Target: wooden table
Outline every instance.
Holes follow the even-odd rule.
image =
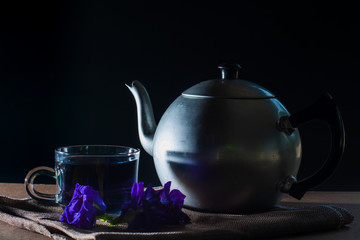
[[[349,239],[353,240],[360,239],[360,192],[308,192],[301,201],[306,203],[323,204],[333,204],[342,206],[348,209],[355,217],[355,219],[353,223],[347,227],[338,230],[310,235],[294,236],[296,237],[276,238],[283,240],[327,240],[345,240]],[[39,234],[15,227],[1,221],[0,222],[0,240],[48,240],[49,238]],[[28,197],[23,184],[13,183],[0,183],[0,195],[3,195],[15,198],[21,198]],[[38,185],[37,189],[45,192],[54,191],[54,185]],[[290,197],[286,197],[281,201],[286,202],[296,202],[299,201]]]

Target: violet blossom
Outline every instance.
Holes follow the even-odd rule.
[[[83,186],[77,183],[74,191],[73,196],[70,202],[66,207],[61,217],[60,216],[60,221],[81,228],[85,228],[89,229],[94,225],[96,221],[96,217],[105,213],[106,208],[105,204],[101,198],[99,192],[95,190],[90,186]]]
[[[161,192],[160,196],[160,200],[161,204],[159,206],[159,210],[158,210],[161,222],[167,224],[182,224],[190,222],[190,218],[184,213],[181,210],[183,206],[184,202],[184,200],[186,196],[183,194],[177,189],[175,189],[170,192],[170,188],[171,182],[167,182],[164,186],[163,190]]]
[[[185,224],[190,222],[190,218],[186,214],[181,211],[186,196],[176,189],[170,191],[171,182],[167,182],[162,190],[154,190],[150,183],[144,192],[143,188],[144,184],[141,182],[139,183],[134,183],[131,192],[131,201],[122,205],[122,213],[120,218],[127,219],[129,229],[144,229],[150,231],[155,231],[159,229],[159,224]]]

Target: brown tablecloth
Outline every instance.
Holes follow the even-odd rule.
[[[58,205],[40,202],[30,199],[17,199],[0,196],[0,220],[12,225],[42,234],[54,239],[170,239],[257,239],[265,237],[271,237],[286,236],[338,229],[353,221],[353,216],[345,209],[337,206],[327,205],[302,205],[291,203],[291,205],[279,207],[264,213],[245,215],[219,214],[202,213],[185,209],[183,210],[191,217],[191,223],[184,226],[165,226],[158,232],[131,232],[127,230],[127,224],[111,227],[105,223],[98,221],[95,227],[90,230],[79,229],[58,221],[63,210]]]

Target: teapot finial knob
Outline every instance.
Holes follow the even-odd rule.
[[[218,68],[221,69],[221,77],[223,80],[228,79],[238,79],[238,73],[241,68],[241,67],[239,64],[235,63],[231,64],[227,63],[223,63],[219,65]]]

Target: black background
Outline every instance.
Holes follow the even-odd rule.
[[[219,77],[218,64],[224,62],[236,62],[242,65],[241,78],[253,81],[272,91],[291,112],[299,111],[328,90],[332,93],[342,112],[346,130],[346,147],[342,163],[331,179],[316,189],[325,190],[360,190],[358,177],[359,167],[360,128],[358,122],[359,100],[359,21],[357,9],[352,5],[329,3],[254,3],[239,1],[224,1],[204,4],[173,1],[166,3],[144,3],[137,1],[58,1],[27,1],[0,6],[0,163],[0,182],[22,182],[28,170],[40,165],[54,166],[54,147],[79,144],[115,144],[141,148],[137,134],[136,111],[135,101],[124,84],[136,79],[145,85],[152,99],[156,120],[160,118],[170,103],[184,90],[201,81]],[[303,143],[303,161],[299,174],[299,178],[309,175],[319,168],[326,158],[330,141],[327,127],[320,122],[315,121],[300,129]],[[151,156],[142,151],[140,166],[140,181],[158,183]]]

